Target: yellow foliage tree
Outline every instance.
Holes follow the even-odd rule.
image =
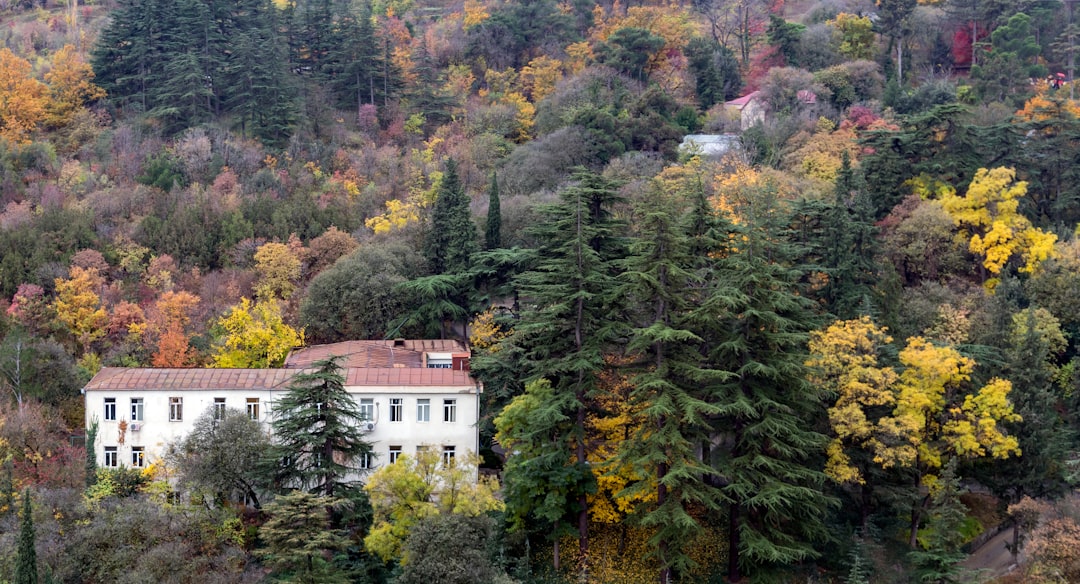
[[[562,72],[563,62],[547,56],[541,56],[531,60],[521,71],[522,84],[534,104],[553,92],[558,81],[562,79]]]
[[[392,199],[385,202],[386,211],[381,215],[377,215],[365,220],[365,226],[371,229],[377,234],[387,233],[393,230],[402,228],[419,220],[419,211],[421,207],[417,202],[412,200],[404,201],[397,199]]]
[[[498,481],[491,477],[482,477],[479,481],[475,480],[476,469],[481,459],[474,453],[467,453],[448,462],[443,460],[440,452],[430,448],[417,452],[415,457],[403,454],[392,464],[382,466],[368,479],[364,487],[369,496],[374,513],[374,524],[364,540],[365,548],[386,561],[400,558],[402,564],[408,563],[409,557],[402,557],[404,544],[414,526],[423,518],[435,515],[451,513],[474,517],[493,511],[501,511],[505,506],[497,495],[499,488]]]
[[[467,30],[482,23],[490,17],[490,15],[483,3],[478,0],[465,0],[464,5],[464,13],[463,28]]]
[[[69,123],[77,110],[88,103],[105,97],[105,91],[92,83],[94,76],[92,68],[78,53],[72,45],[66,45],[53,55],[51,70],[45,74],[45,80],[48,85],[50,98],[46,109],[45,124],[52,128],[63,127]]]
[[[961,197],[952,189],[944,189],[941,198],[942,206],[951,216],[955,224],[963,228],[965,236],[970,235],[969,250],[984,257],[983,265],[988,272],[996,277],[1011,258],[1018,254],[1023,262],[1020,272],[1033,273],[1040,263],[1052,256],[1057,236],[1033,227],[1028,219],[1018,212],[1019,200],[1027,194],[1027,182],[1015,180],[1015,172],[1013,168],[999,167],[989,170],[982,168],[977,171],[965,195]],[[997,280],[991,280],[987,284],[992,288]]]
[[[66,326],[80,346],[84,354],[88,352],[91,344],[105,335],[109,318],[96,291],[100,284],[100,279],[95,270],[73,266],[70,270],[68,279],[55,279],[57,296],[52,305],[58,320]]]
[[[873,23],[869,17],[846,13],[840,13],[833,19],[826,23],[836,30],[840,40],[838,50],[841,54],[850,59],[873,59],[875,37],[873,30]]]
[[[29,62],[14,55],[10,49],[4,48],[0,50],[0,137],[18,143],[29,142],[31,134],[45,117],[47,103],[47,86],[32,77],[32,69]]]
[[[811,357],[806,364],[816,371],[811,381],[837,395],[837,400],[828,413],[834,437],[827,449],[826,473],[838,483],[865,484],[865,470],[853,463],[848,453],[849,447],[876,453],[887,447],[881,442],[882,429],[868,409],[894,405],[896,398],[892,389],[899,376],[892,368],[878,365],[877,356],[882,347],[892,341],[884,328],[877,327],[868,316],[855,320],[837,321],[825,330],[812,332],[809,346]]]
[[[242,297],[240,305],[235,306],[217,322],[225,332],[217,345],[212,359],[213,367],[224,368],[261,368],[281,366],[290,350],[303,344],[304,336],[302,329],[298,331],[283,322],[280,307],[276,300],[268,299],[253,305],[249,299]]]
[[[256,263],[255,270],[260,275],[255,287],[255,291],[260,300],[279,299],[288,300],[296,290],[296,281],[300,278],[302,262],[296,253],[286,244],[271,242],[259,247],[254,255]]]

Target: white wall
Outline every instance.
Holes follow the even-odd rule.
[[[91,390],[86,393],[86,425],[96,419],[100,425],[96,447],[99,465],[104,465],[105,446],[117,446],[120,465],[131,466],[131,448],[144,446],[147,465],[160,458],[168,444],[178,442],[191,431],[197,418],[213,406],[215,398],[225,397],[227,408],[245,410],[247,398],[258,398],[260,402],[259,420],[268,431],[273,401],[281,397],[285,390],[161,390]],[[419,446],[427,445],[438,451],[444,446],[454,446],[458,457],[467,452],[478,452],[478,397],[475,390],[462,387],[403,386],[399,387],[346,387],[357,401],[361,398],[372,398],[375,405],[375,428],[365,436],[373,445],[377,465],[386,464],[390,445],[400,446],[403,453],[413,455]],[[443,422],[443,399],[457,399],[456,422]],[[131,422],[130,408],[131,398],[143,398],[144,418],[142,422]],[[390,398],[403,398],[403,419],[399,422],[390,422]],[[430,422],[417,422],[417,399],[430,399]],[[183,405],[182,421],[170,421],[170,397],[181,397]],[[117,420],[107,422],[104,418],[104,398],[116,398]],[[118,443],[120,420],[126,420],[128,425],[123,446]],[[140,423],[140,429],[134,432],[133,423]]]

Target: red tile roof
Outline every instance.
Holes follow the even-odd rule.
[[[307,347],[293,351],[286,359],[285,367],[291,369],[308,367],[318,361],[334,356],[344,357],[341,364],[345,367],[358,367],[379,368],[394,367],[419,368],[423,367],[423,352],[459,352],[466,351],[464,345],[458,341],[443,339],[431,339],[429,340],[359,340]]]
[[[85,386],[85,391],[128,390],[204,390],[284,389],[292,377],[301,371],[297,369],[207,369],[131,368],[105,367]],[[468,372],[449,369],[423,368],[348,368],[344,371],[347,387],[385,386],[476,387],[476,382],[470,378]]]

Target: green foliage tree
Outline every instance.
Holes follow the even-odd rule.
[[[487,215],[484,244],[484,250],[489,251],[502,247],[501,227],[502,221],[499,187],[496,173],[493,170],[488,192],[489,196],[489,205]]]
[[[517,279],[528,305],[515,332],[515,342],[524,349],[525,379],[548,379],[558,399],[554,402],[565,408],[560,412],[573,420],[569,440],[554,443],[570,449],[561,454],[583,466],[587,463],[584,430],[588,397],[596,388],[598,374],[604,366],[603,354],[621,327],[615,315],[619,309],[615,276],[618,270],[616,262],[625,255],[625,242],[620,232],[623,225],[611,216],[611,207],[617,200],[614,184],[601,176],[580,170],[575,176],[576,183],[560,192],[560,202],[543,208],[543,220],[534,229],[541,243],[536,265]],[[578,514],[578,534],[582,571],[588,555],[588,520],[586,495],[592,481],[574,482],[577,501],[571,504]],[[556,518],[549,513],[548,521]]]
[[[766,33],[769,43],[775,46],[784,57],[785,64],[792,67],[799,66],[798,60],[801,37],[806,27],[802,24],[790,22],[775,14],[770,14],[768,27]]]
[[[95,417],[91,422],[86,434],[85,449],[85,462],[84,464],[86,489],[93,487],[97,480],[97,472],[96,443],[99,424]]]
[[[423,520],[414,528],[405,545],[405,554],[410,560],[395,581],[400,584],[429,584],[434,582],[450,584],[496,583],[503,582],[507,584],[512,581],[495,566],[488,552],[494,532],[494,520],[484,515],[473,517],[451,514],[434,516]]]
[[[36,537],[32,512],[31,500],[29,488],[26,488],[23,494],[22,512],[13,580],[13,584],[35,584],[39,583],[37,554],[35,544]]]
[[[227,409],[223,412],[210,409],[200,415],[190,433],[171,449],[168,458],[180,474],[181,483],[189,486],[196,492],[208,492],[220,503],[241,499],[249,500],[255,508],[261,508],[260,495],[266,490],[259,472],[259,465],[270,446],[270,442],[257,420],[252,420],[247,413],[238,409]]]
[[[826,477],[814,461],[824,451],[825,437],[814,430],[816,420],[824,419],[821,391],[809,384],[805,350],[808,334],[818,323],[806,298],[798,294],[796,283],[800,273],[786,264],[791,252],[779,237],[773,194],[766,189],[732,203],[743,224],[733,225],[730,237],[735,249],[719,264],[716,279],[733,286],[732,296],[715,299],[725,305],[725,314],[712,322],[710,359],[715,368],[732,372],[732,378],[716,385],[712,402],[720,413],[713,417],[713,426],[725,448],[715,450],[711,460],[722,480],[720,490],[727,504],[728,536],[728,579],[738,582],[747,573],[756,578],[818,555],[811,542],[829,539],[823,516],[835,501],[822,492]]]
[[[653,34],[647,29],[635,27],[624,27],[613,32],[604,43],[597,48],[596,53],[603,62],[620,72],[632,78],[642,82],[646,81],[649,73],[648,64],[653,55],[663,47],[665,43],[664,38]]]
[[[560,568],[560,538],[565,535],[579,514],[588,510],[582,508],[584,496],[595,489],[594,478],[586,463],[576,460],[571,454],[575,447],[575,435],[580,433],[573,416],[578,406],[573,394],[556,391],[547,379],[539,379],[526,384],[525,392],[512,400],[495,419],[498,442],[511,453],[504,468],[504,496],[508,519],[513,530],[521,530],[537,525],[552,543],[554,551],[553,560],[555,570]]]
[[[625,283],[618,292],[637,306],[627,348],[633,354],[640,354],[642,371],[632,378],[631,400],[640,410],[640,424],[634,435],[620,445],[622,457],[634,468],[642,468],[651,479],[632,486],[619,496],[645,496],[644,489],[656,488],[655,505],[649,505],[640,512],[641,524],[654,533],[650,541],[660,565],[660,583],[675,582],[694,565],[687,553],[688,544],[703,530],[693,511],[720,509],[720,494],[707,483],[717,472],[701,460],[696,449],[710,437],[708,419],[721,411],[711,403],[710,387],[727,377],[727,373],[708,369],[699,350],[703,340],[695,331],[703,331],[702,314],[692,315],[692,308],[703,299],[690,291],[702,289],[702,274],[694,270],[700,258],[690,255],[690,241],[679,218],[680,198],[656,185],[635,209],[640,213],[638,238],[633,242],[620,279]]]
[[[695,87],[699,108],[706,110],[715,104],[737,97],[742,87],[742,83],[737,59],[732,51],[714,40],[701,37],[693,37],[684,50],[695,79]]]
[[[1009,18],[1008,22],[996,28],[991,35],[991,50],[981,63],[972,65],[971,74],[981,95],[987,100],[1004,101],[1016,94],[1028,92],[1028,78],[1043,78],[1046,74],[1046,67],[1033,62],[1035,58],[1041,53],[1041,49],[1031,28],[1031,19],[1027,14],[1019,13]]]
[[[272,484],[280,489],[298,488],[327,497],[344,496],[358,486],[348,476],[358,470],[357,461],[362,457],[372,456],[371,444],[365,441],[359,429],[364,417],[353,398],[346,392],[339,358],[333,357],[313,364],[312,370],[299,373],[290,380],[287,393],[275,403],[275,415],[271,424],[275,438],[267,463]]]
[[[462,273],[469,268],[472,256],[478,249],[476,238],[476,228],[472,220],[470,209],[470,201],[461,183],[457,170],[457,163],[452,159],[447,159],[445,172],[441,180],[431,216],[431,224],[425,240],[425,255],[428,260],[431,273],[436,275]]]
[[[327,509],[341,503],[335,499],[297,490],[278,497],[265,508],[269,518],[260,529],[260,536],[267,546],[258,553],[263,560],[277,575],[297,584],[343,584],[349,581],[345,574],[327,558],[330,554],[344,550],[348,545],[348,540],[336,530],[332,529],[327,516]]]
[[[959,498],[962,493],[954,459],[944,468],[939,486],[933,495],[924,539],[920,548],[909,553],[915,568],[917,581],[929,584],[950,584],[961,582],[959,564],[966,556],[960,547],[965,537],[963,526],[965,521],[966,511]]]

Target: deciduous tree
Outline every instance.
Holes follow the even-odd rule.
[[[229,368],[260,368],[280,366],[290,350],[303,344],[304,335],[302,330],[298,331],[283,322],[280,307],[275,300],[266,300],[253,305],[247,298],[242,298],[240,304],[235,306],[219,320],[218,324],[224,332],[217,342],[212,360],[214,367]]]
[[[48,101],[46,85],[33,78],[30,63],[12,53],[11,49],[3,48],[0,52],[0,136],[16,143],[28,142],[37,125],[45,118]]]
[[[66,326],[77,343],[82,354],[88,353],[92,343],[105,335],[108,315],[101,303],[97,290],[100,285],[100,279],[96,272],[73,266],[68,279],[57,278],[55,282],[57,293],[53,306],[58,320]]]
[[[87,104],[105,97],[105,91],[93,84],[94,74],[92,69],[72,45],[66,45],[53,55],[50,71],[43,77],[48,85],[49,99],[46,109],[45,123],[52,128],[63,127],[70,123],[77,110]]]

